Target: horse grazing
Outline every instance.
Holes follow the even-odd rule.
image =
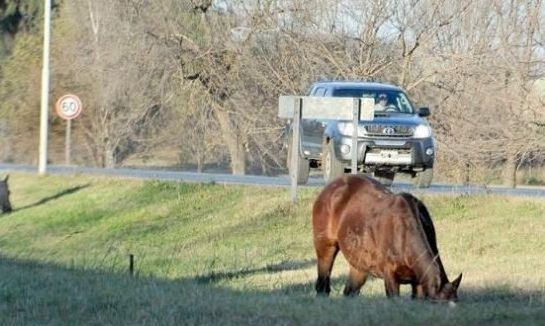
[[[314,241],[318,262],[318,277],[316,283],[317,295],[328,295],[330,291],[330,275],[336,255],[341,251],[350,265],[349,275],[344,290],[344,295],[349,296],[358,294],[369,274],[384,279],[387,297],[399,296],[400,284],[411,284],[413,298],[427,298],[440,301],[456,301],[458,288],[462,277],[461,273],[453,282],[449,282],[437,249],[435,230],[429,212],[421,201],[407,193],[395,195],[375,180],[367,177],[347,175],[333,181],[325,187],[314,203],[313,212],[313,227]]]
[[[3,214],[4,213],[8,213],[12,211],[11,202],[10,204],[9,198],[10,192],[8,186],[8,181],[9,175],[8,175],[2,180],[0,180],[0,208]]]

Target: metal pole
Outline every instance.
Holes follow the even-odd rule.
[[[42,78],[41,101],[40,128],[39,155],[39,165],[38,170],[39,174],[43,175],[46,173],[47,161],[47,148],[48,126],[48,113],[49,91],[49,63],[50,41],[50,30],[51,8],[51,0],[45,0],[44,13],[44,33],[43,56]]]
[[[297,196],[297,183],[299,172],[299,160],[301,159],[299,154],[300,136],[300,123],[302,108],[302,102],[303,102],[301,98],[297,98],[294,102],[294,113],[292,126],[292,130],[291,159],[290,163],[292,168],[289,170],[293,171],[290,173],[291,181],[291,202],[294,206],[296,204]]]
[[[354,99],[353,106],[353,119],[352,124],[353,122],[352,145],[352,149],[351,172],[353,175],[358,173],[357,169],[358,149],[358,129],[360,117],[359,112],[360,114],[360,99]]]
[[[73,120],[67,120],[66,129],[66,133],[65,152],[65,163],[66,165],[70,165],[71,157],[71,150],[70,152],[71,144],[71,121]]]

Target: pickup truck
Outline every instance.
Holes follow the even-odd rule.
[[[310,89],[309,96],[324,97],[350,97],[354,98],[371,97],[375,99],[374,116],[373,121],[362,121],[357,125],[358,141],[357,152],[358,172],[371,174],[385,185],[391,185],[396,174],[401,173],[409,174],[413,178],[417,187],[429,187],[432,181],[435,150],[432,129],[425,118],[431,114],[428,107],[415,108],[407,95],[400,87],[382,83],[337,81],[315,82]],[[298,180],[298,184],[307,184],[311,168],[321,169],[326,183],[350,171],[351,167],[353,122],[349,121],[303,119],[301,123],[300,142],[300,154]],[[291,130],[288,124],[285,142],[287,148],[291,141]],[[291,154],[288,149],[288,169],[296,168],[290,166]]]

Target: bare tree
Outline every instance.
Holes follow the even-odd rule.
[[[66,66],[59,58],[54,64],[59,75],[65,81],[64,87],[71,89],[85,89],[83,99],[85,107],[80,126],[89,154],[97,165],[107,167],[116,166],[130,155],[145,146],[150,140],[150,136],[160,130],[160,117],[171,96],[169,90],[171,78],[168,56],[163,52],[165,48],[156,44],[154,38],[145,33],[145,29],[139,21],[141,11],[145,10],[141,2],[123,1],[119,2],[79,0],[65,3],[66,25],[72,31],[71,44],[65,43],[59,50],[63,58],[73,58]]]
[[[530,86],[535,79],[541,59],[537,57],[539,42],[535,32],[540,29],[537,17],[542,13],[541,1],[508,1],[476,1],[466,15],[462,16],[446,31],[453,37],[448,41],[438,38],[436,48],[441,50],[444,57],[442,65],[451,66],[450,72],[441,76],[434,81],[435,92],[442,101],[436,120],[439,125],[438,138],[448,157],[461,156],[463,165],[472,164],[482,164],[490,167],[503,165],[505,184],[516,186],[516,171],[527,157],[534,157],[544,151],[543,142],[539,136],[539,128],[535,123],[540,108],[530,101]]]
[[[179,155],[179,162],[183,165],[189,163],[195,163],[197,166],[197,171],[202,172],[208,163],[213,163],[220,164],[226,162],[225,157],[228,156],[222,145],[222,141],[221,129],[213,115],[214,110],[206,96],[202,96],[189,85],[188,89],[184,93],[183,102],[179,103],[178,108],[172,116],[173,125],[171,124],[172,131],[167,134],[172,135],[171,143],[177,148]]]

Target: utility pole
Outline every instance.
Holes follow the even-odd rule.
[[[47,148],[48,126],[49,84],[49,65],[50,43],[50,31],[51,9],[51,0],[45,0],[44,13],[44,34],[43,55],[42,78],[41,101],[40,128],[39,155],[39,163],[38,172],[42,175],[46,174],[47,160]]]

